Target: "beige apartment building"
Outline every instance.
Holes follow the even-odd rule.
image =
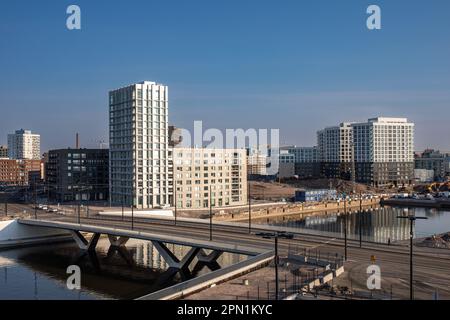
[[[173,160],[174,180],[176,188],[176,198],[177,208],[209,208],[211,200],[212,207],[218,207],[239,205],[243,205],[247,204],[247,158],[245,149],[219,149],[197,148],[177,148],[173,148]]]
[[[251,152],[247,157],[247,170],[249,175],[267,175],[267,167],[266,169],[267,163],[267,156],[263,155],[258,152]]]

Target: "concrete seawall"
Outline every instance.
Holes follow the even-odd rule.
[[[72,238],[69,232],[62,230],[47,228],[23,225],[17,222],[17,220],[9,220],[5,221],[0,221],[0,250],[24,246],[34,245],[60,241],[66,241]]]
[[[400,206],[411,207],[418,207],[441,208],[450,208],[450,199],[409,199],[405,198],[407,199],[386,199],[381,201],[381,204],[386,205]]]
[[[283,206],[277,206],[261,209],[252,208],[252,220],[272,218],[294,215],[300,215],[300,218],[313,215],[320,215],[331,212],[344,212],[344,203],[342,202],[333,201],[333,202],[310,204],[298,203],[300,204],[287,204]],[[346,207],[347,211],[359,210],[360,207],[366,209],[379,207],[380,203],[379,199],[373,198],[375,199],[363,200],[360,205],[360,201],[348,201],[345,207]],[[237,214],[216,215],[214,219],[218,221],[236,221],[236,222],[248,220],[248,211]]]

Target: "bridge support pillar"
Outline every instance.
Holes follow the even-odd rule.
[[[223,253],[223,251],[217,250],[213,250],[211,253],[207,254],[205,252],[202,248],[198,253],[197,256],[198,261],[203,263],[208,264],[216,261]]]
[[[73,238],[81,250],[87,250],[92,251],[90,250],[95,250],[95,248],[101,235],[100,233],[94,233],[89,241],[78,231],[74,231],[72,230],[70,231],[71,233]]]
[[[129,238],[130,237],[119,237],[107,234],[110,242],[112,246],[119,247],[124,245],[128,242]]]
[[[153,245],[157,250],[163,258],[170,268],[178,269],[178,270],[187,268],[193,260],[197,255],[201,248],[192,247],[187,254],[180,260],[170,251],[164,243],[157,241],[152,241]]]

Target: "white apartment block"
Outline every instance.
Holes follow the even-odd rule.
[[[175,196],[178,208],[209,208],[210,204],[214,207],[230,206],[237,205],[245,205],[247,202],[247,159],[246,150],[242,149],[220,149],[198,148],[187,148],[177,147],[173,149],[173,173],[176,189]]]
[[[379,186],[392,184],[397,185],[405,185],[413,183],[414,179],[414,124],[408,122],[406,118],[395,118],[380,117],[370,119],[366,122],[360,123],[343,123],[339,126],[327,128],[318,132],[319,160],[321,164],[321,175],[331,178],[350,178],[354,175],[357,181]]]
[[[351,123],[342,123],[338,126],[325,128],[325,129],[318,131],[317,136],[318,140],[319,160],[325,162],[351,162],[353,157],[352,150],[353,131]]]
[[[29,130],[19,129],[21,130],[16,130],[14,134],[8,134],[8,157],[11,159],[18,159],[39,160],[41,159],[40,150],[40,134],[34,134]]]
[[[378,163],[389,162],[414,162],[414,123],[408,123],[407,118],[387,118],[380,117],[371,119],[364,123],[356,123],[352,124],[354,131],[354,138],[355,158],[357,162],[374,162]]]
[[[171,204],[173,194],[170,157],[168,143],[168,87],[154,82],[146,81],[114,90],[109,93],[110,119],[110,198],[112,203],[116,205],[124,204],[128,206],[132,205],[138,208],[151,208]]]
[[[379,117],[370,119],[364,123],[356,123],[352,124],[354,137],[354,146],[356,169],[356,174],[360,180],[376,185],[385,185],[389,184],[400,185],[407,185],[414,182],[414,124],[408,122],[407,118],[393,118]]]
[[[339,126],[329,127],[322,130],[318,131],[317,135],[318,147],[318,157],[320,164],[320,174],[325,177],[332,178],[352,179],[353,171],[353,129],[350,123],[341,123]]]

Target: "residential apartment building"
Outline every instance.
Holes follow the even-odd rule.
[[[406,118],[395,118],[380,117],[370,119],[366,122],[360,123],[343,123],[338,126],[327,128],[318,132],[318,142],[319,160],[321,164],[321,175],[328,178],[338,178],[356,181],[377,186],[396,185],[408,185],[414,183],[414,124],[408,122]]]
[[[8,158],[8,150],[7,146],[0,146],[0,159],[3,159]]]
[[[295,176],[295,158],[294,154],[289,153],[287,149],[282,148],[280,149],[279,158],[279,170],[278,177],[282,179],[285,178],[290,178],[294,176]]]
[[[122,203],[144,209],[172,204],[173,187],[170,173],[172,169],[169,157],[168,118],[168,87],[155,82],[145,81],[111,91],[109,95],[109,109],[110,117],[109,121],[110,143],[110,195],[111,203],[118,205]]]
[[[434,181],[435,179],[435,177],[434,170],[420,169],[414,169],[414,174],[415,182],[418,183],[430,183]]]
[[[439,150],[428,149],[423,152],[415,154],[415,169],[419,169],[432,170],[434,173],[434,180],[443,180],[450,175],[450,153],[444,152],[441,153]]]
[[[14,134],[8,134],[8,157],[11,159],[20,159],[39,160],[41,155],[40,154],[40,135],[34,134],[29,130],[19,129],[21,130],[16,130]]]
[[[253,175],[258,176],[267,175],[267,156],[262,154],[259,150],[251,149],[250,148],[247,152],[247,171],[249,175]]]
[[[242,149],[219,149],[197,148],[180,148],[173,148],[173,175],[176,188],[176,200],[178,208],[207,208],[211,205],[220,207],[224,206],[243,205],[247,203],[247,161],[246,150]]]
[[[288,149],[289,153],[294,155],[294,169],[295,175],[301,178],[309,178],[318,177],[320,174],[320,167],[318,147],[298,147],[294,146]]]
[[[41,172],[41,160],[15,159],[0,159],[0,185],[23,186],[28,186],[32,182],[40,179],[42,175]]]
[[[49,188],[49,192],[50,198],[58,202],[73,201],[105,201],[108,199],[109,187],[109,149],[70,149],[49,150],[45,171],[46,173],[46,181]]]
[[[318,149],[318,160],[320,163],[320,174],[325,177],[330,178],[337,178],[351,180],[353,176],[353,129],[351,123],[342,123],[338,126],[328,127],[322,130],[318,131],[317,135]]]
[[[379,117],[370,119],[364,123],[356,123],[352,124],[354,140],[354,148],[356,171],[356,179],[361,182],[379,186],[392,185],[396,186],[414,184],[414,124],[408,122],[406,118],[393,118]]]

